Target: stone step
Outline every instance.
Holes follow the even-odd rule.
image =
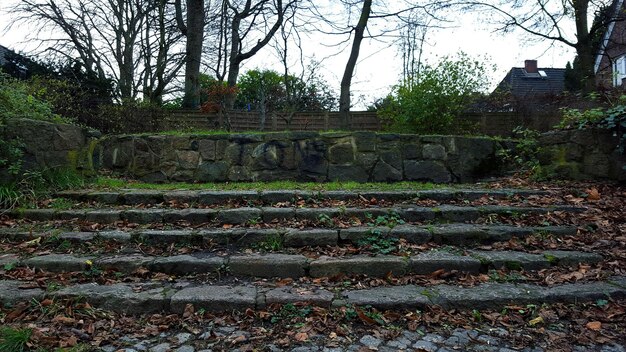
[[[59,192],[56,196],[81,201],[91,201],[106,205],[118,204],[123,205],[154,204],[166,202],[186,203],[201,205],[221,205],[230,201],[244,202],[249,201],[259,202],[270,205],[283,202],[292,202],[297,199],[332,200],[345,201],[363,199],[369,200],[373,199],[393,202],[428,199],[443,202],[455,200],[474,200],[486,197],[497,199],[509,199],[550,194],[546,191],[525,189],[455,189],[381,191],[368,190],[354,191],[306,191],[302,190],[222,191],[177,190],[172,191],[125,189],[117,191],[106,191],[74,190]]]
[[[254,228],[161,230],[106,231],[92,232],[65,232],[58,230],[39,233],[17,229],[0,229],[0,238],[16,241],[30,240],[41,237],[49,241],[69,241],[74,243],[98,240],[113,240],[121,242],[135,241],[149,244],[194,243],[210,243],[238,247],[249,247],[277,240],[282,247],[324,246],[333,246],[349,243],[358,244],[372,236],[402,239],[414,244],[422,244],[431,242],[450,245],[470,245],[479,243],[484,244],[507,241],[513,238],[523,238],[534,234],[549,235],[559,237],[573,236],[578,232],[575,226],[555,226],[521,227],[506,225],[489,225],[467,224],[413,225],[404,224],[392,228],[379,226],[375,227],[363,226],[334,229],[304,229],[282,228],[260,229]]]
[[[484,273],[490,269],[533,270],[546,269],[556,265],[567,266],[576,266],[581,263],[586,264],[598,263],[604,259],[598,254],[574,251],[546,251],[538,254],[510,251],[471,251],[465,256],[461,250],[452,248],[447,250],[433,250],[410,256],[380,255],[373,256],[361,255],[334,257],[324,256],[314,259],[297,254],[245,254],[217,255],[203,252],[173,256],[150,256],[138,254],[124,255],[82,256],[67,254],[50,254],[19,260],[15,264],[50,272],[75,272],[93,269],[114,271],[128,274],[141,267],[151,271],[175,275],[218,273],[222,275],[245,276],[265,278],[333,277],[341,274],[352,275],[366,275],[372,277],[384,277],[390,274],[397,277],[409,274],[428,275],[439,270],[464,272],[473,274]],[[15,260],[15,256],[7,255]]]
[[[68,210],[42,209],[0,210],[0,213],[4,213],[12,217],[37,221],[76,220],[107,224],[123,221],[138,224],[187,222],[192,225],[211,223],[230,224],[236,225],[278,221],[303,220],[323,222],[328,222],[337,217],[347,218],[357,218],[363,221],[373,221],[379,217],[397,218],[409,222],[433,221],[446,222],[463,222],[476,221],[479,217],[488,215],[519,216],[526,214],[542,214],[559,211],[564,212],[583,212],[585,208],[566,206],[535,207],[495,206],[461,206],[443,205],[439,207],[416,207],[412,206],[394,207],[350,208],[304,208],[246,207],[227,209],[135,209],[128,210],[116,209],[90,209]]]
[[[606,281],[566,284],[549,287],[529,284],[487,283],[468,288],[446,285],[424,287],[411,285],[381,287],[359,290],[349,290],[336,294],[319,287],[297,287],[287,286],[278,288],[266,287],[254,284],[224,285],[194,285],[183,283],[139,282],[102,285],[94,283],[69,286],[54,292],[48,292],[38,288],[23,288],[23,281],[0,281],[0,304],[7,305],[48,297],[60,299],[80,299],[92,305],[122,313],[135,315],[165,312],[182,314],[188,305],[211,312],[217,312],[252,309],[261,309],[271,304],[284,304],[307,303],[323,307],[337,307],[349,305],[375,307],[381,309],[423,309],[436,305],[449,309],[500,309],[509,305],[523,306],[528,304],[588,302],[600,299],[622,299],[626,297],[626,277],[612,277]]]

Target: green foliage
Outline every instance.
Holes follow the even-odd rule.
[[[359,246],[365,247],[371,250],[376,253],[381,254],[388,254],[393,252],[397,250],[397,246],[399,239],[392,237],[384,236],[380,231],[376,230],[370,230],[370,234],[365,238],[358,242]]]
[[[538,157],[541,151],[538,140],[540,133],[536,131],[517,126],[513,131],[517,139],[515,150],[505,149],[498,150],[497,155],[503,165],[507,165],[507,167],[525,172],[531,175],[536,175],[540,170],[540,163]]]
[[[20,174],[16,180],[0,185],[0,207],[5,208],[14,208],[20,206],[31,206],[39,199],[49,197],[56,192],[67,189],[83,187],[86,181],[82,175],[71,169],[47,169],[38,171],[27,171]]]
[[[70,121],[52,112],[52,107],[47,103],[37,98],[29,92],[28,86],[24,83],[11,78],[0,72],[0,127],[6,124],[7,120],[17,118],[24,118],[63,123]]]
[[[435,66],[423,65],[407,80],[394,88],[393,92],[379,104],[379,114],[387,123],[390,130],[408,133],[433,134],[467,133],[467,124],[463,124],[460,116],[477,97],[477,93],[486,87],[488,83],[487,65],[483,61],[471,59],[468,55],[461,53],[456,57],[445,57]]]
[[[294,76],[290,75],[285,79],[284,75],[272,70],[250,70],[239,77],[238,90],[235,107],[241,109],[257,111],[263,110],[268,111],[330,111],[336,106],[336,100],[333,93],[326,83],[317,78],[312,78],[306,81]]]
[[[619,137],[617,148],[623,155],[626,151],[626,95],[620,95],[615,102],[609,101],[609,107],[597,107],[584,110],[567,108],[562,110],[563,116],[561,121],[557,127],[562,129],[575,128],[579,129],[590,128],[596,128],[605,129],[613,132],[613,135]],[[596,97],[591,96],[592,100]]]
[[[284,246],[282,237],[278,234],[274,234],[267,237],[265,240],[258,243],[254,246],[255,248],[266,251],[279,251],[284,248],[282,247]]]
[[[27,343],[31,337],[32,331],[31,329],[16,329],[9,327],[2,327],[0,330],[0,351],[7,352],[22,352],[27,351]]]
[[[400,215],[395,212],[390,212],[389,214],[377,216],[375,219],[370,213],[366,213],[366,221],[369,226],[385,226],[391,228],[406,223],[401,219]]]

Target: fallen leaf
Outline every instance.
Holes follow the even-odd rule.
[[[299,332],[301,333],[297,333],[295,336],[296,341],[303,342],[307,340],[308,340],[309,337],[308,334],[304,332]]]
[[[586,327],[591,330],[595,331],[599,331],[600,330],[602,326],[601,322],[597,321],[593,321],[586,324]]]
[[[192,304],[187,304],[184,309],[183,318],[188,318],[192,316],[193,316],[194,312],[194,308]]]
[[[536,326],[534,325],[540,324],[544,322],[543,318],[541,317],[542,316],[538,317],[529,321],[529,325],[532,326]]]
[[[355,310],[358,316],[361,320],[363,322],[367,325],[372,325],[376,324],[376,321],[369,317],[361,310],[357,308],[355,308]]]
[[[601,198],[599,193],[597,189],[595,187],[593,188],[586,190],[587,196],[587,200],[590,201],[599,201]]]

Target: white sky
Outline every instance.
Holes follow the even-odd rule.
[[[575,52],[570,48],[544,41],[536,41],[515,33],[511,34],[493,33],[485,26],[480,24],[475,15],[465,13],[456,20],[457,27],[430,31],[424,49],[425,62],[436,63],[438,57],[449,55],[462,51],[475,58],[487,56],[497,68],[491,76],[491,85],[484,90],[489,91],[502,79],[511,67],[522,67],[526,59],[537,59],[539,67],[565,67],[566,63],[573,60]],[[353,82],[353,100],[356,109],[362,109],[376,99],[387,95],[400,78],[402,61],[395,46],[392,47],[366,39],[363,43]],[[348,55],[348,49],[341,54],[325,60],[322,73],[332,88],[339,92],[339,85]],[[28,28],[14,28],[0,36],[0,44],[18,51],[27,51],[33,47],[23,43]],[[274,58],[273,49],[268,47],[251,60],[244,62],[242,70],[257,68],[272,68],[281,70]],[[320,60],[337,49],[320,46],[312,37],[305,48],[305,55]],[[0,29],[10,20],[6,14],[0,12]],[[358,98],[364,95],[364,99]]]

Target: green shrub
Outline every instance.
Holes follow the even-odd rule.
[[[407,80],[394,88],[393,92],[380,103],[379,115],[384,120],[390,130],[408,133],[432,134],[467,133],[468,124],[461,120],[460,116],[476,98],[478,92],[486,87],[488,83],[487,65],[483,61],[473,60],[464,53],[460,53],[457,58],[445,57],[435,66],[423,65]]]
[[[563,115],[561,122],[555,127],[563,129],[574,128],[580,129],[589,128],[596,128],[605,129],[610,131],[619,138],[617,148],[620,153],[624,154],[626,151],[626,95],[621,94],[615,102],[609,101],[608,107],[597,107],[584,110],[568,108],[562,109]],[[590,98],[594,99],[594,95]]]

